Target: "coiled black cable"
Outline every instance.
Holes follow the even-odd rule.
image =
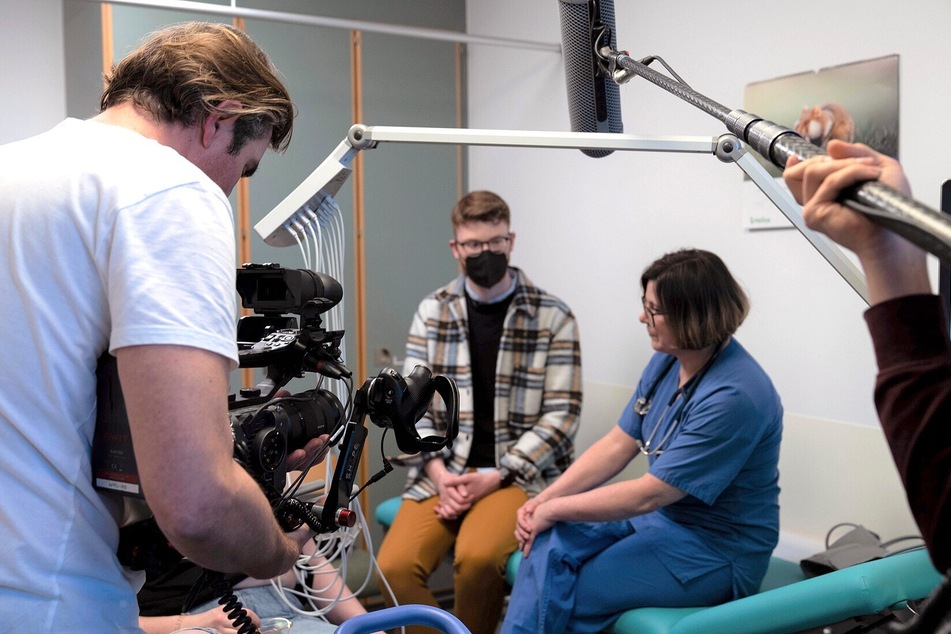
[[[259,634],[259,631],[234,593],[233,589],[224,579],[220,573],[210,573],[212,588],[216,596],[220,596],[219,603],[239,634]]]

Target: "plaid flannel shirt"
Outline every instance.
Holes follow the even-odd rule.
[[[518,278],[514,295],[505,317],[497,362],[494,411],[495,416],[496,464],[516,474],[515,483],[531,495],[539,491],[568,467],[572,460],[582,398],[582,386],[578,329],[573,315],[565,303],[533,285],[519,269],[510,267]],[[464,281],[461,277],[422,300],[412,322],[408,338],[404,370],[406,374],[420,364],[455,380],[459,389],[459,434],[451,449],[407,458],[402,462],[411,466],[404,498],[422,500],[437,494],[436,486],[426,475],[422,465],[430,459],[443,459],[451,473],[464,473],[474,437],[473,393]],[[416,425],[421,435],[446,433],[446,413],[440,401]]]

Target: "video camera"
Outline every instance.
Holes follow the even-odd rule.
[[[234,457],[260,485],[282,527],[289,532],[305,523],[318,534],[353,526],[357,516],[348,509],[366,436],[365,417],[382,428],[394,430],[399,448],[405,452],[436,451],[450,445],[458,433],[458,391],[454,382],[445,376],[433,376],[428,368],[419,365],[405,378],[388,367],[353,393],[352,374],[341,359],[340,345],[345,331],[324,330],[320,316],[342,300],[342,286],[330,276],[307,270],[285,270],[277,264],[246,264],[237,271],[237,290],[244,306],[254,313],[239,319],[237,336],[239,367],[266,367],[266,377],[256,385],[229,396],[228,409],[234,440]],[[100,360],[96,441],[93,450],[96,486],[141,497],[129,429],[114,359],[107,354]],[[339,442],[339,455],[323,506],[294,498],[303,476],[287,487],[288,455],[324,434],[329,437],[325,450]],[[163,536],[153,517],[122,528],[118,556],[124,565],[153,575],[162,574],[182,559]],[[346,408],[332,392],[316,388],[287,396],[279,392],[292,378],[305,376],[308,371],[346,383],[348,395]],[[443,397],[448,413],[447,435],[421,438],[415,426],[437,392]],[[233,618],[244,620],[243,610],[219,572],[203,571],[201,579],[212,579],[213,592],[235,608]],[[186,603],[193,603],[204,583],[196,583]],[[392,468],[388,465],[363,486],[373,483]],[[130,473],[115,473],[117,464]]]
[[[401,452],[436,451],[451,444],[458,432],[458,392],[454,382],[443,375],[433,376],[429,369],[419,365],[405,378],[393,369],[385,368],[353,394],[352,374],[340,358],[340,344],[345,331],[326,331],[319,316],[332,308],[343,298],[341,285],[328,275],[304,269],[284,269],[276,264],[247,264],[237,271],[237,289],[244,307],[255,312],[238,321],[239,367],[267,367],[267,377],[253,388],[244,389],[229,398],[229,413],[235,440],[235,456],[263,488],[285,528],[295,528],[305,521],[317,533],[352,525],[355,519],[348,508],[367,431],[364,422],[367,416],[380,428],[393,429]],[[292,498],[294,491],[284,491],[288,454],[326,433],[332,446],[340,442],[340,454],[324,505],[306,505]],[[347,399],[353,410],[347,413],[334,393],[319,388],[288,396],[278,396],[278,392],[291,378],[304,376],[307,371],[346,382],[352,397]],[[447,406],[449,424],[446,435],[421,437],[414,425],[426,412],[435,393],[439,393]],[[285,312],[300,315],[300,324]],[[339,433],[346,419],[346,429]]]
[[[458,393],[454,382],[419,365],[406,379],[388,367],[353,393],[352,374],[341,359],[340,346],[345,332],[324,330],[320,316],[338,303],[343,296],[341,285],[330,276],[304,269],[284,269],[278,264],[246,264],[237,271],[236,287],[244,306],[254,313],[239,319],[237,335],[239,366],[266,368],[266,377],[259,383],[229,396],[228,409],[234,440],[234,456],[261,486],[285,528],[292,529],[306,522],[315,532],[329,532],[354,522],[348,506],[367,431],[364,425],[366,415],[380,428],[393,429],[402,452],[436,451],[451,444],[458,432]],[[98,404],[96,436],[93,445],[94,476],[96,487],[142,498],[125,408],[114,357],[104,353],[98,368]],[[294,499],[295,489],[286,487],[287,457],[321,435],[330,435],[329,446],[340,444],[340,454],[324,507],[307,505]],[[308,371],[347,383],[347,407],[330,391],[318,387],[288,396],[278,393],[292,378],[304,377]],[[446,435],[421,438],[415,427],[437,392],[443,397],[450,416]]]
[[[245,264],[237,273],[236,286],[244,307],[255,312],[239,320],[237,336],[239,367],[263,367],[267,369],[266,378],[255,386],[229,396],[229,414],[235,442],[235,457],[268,491],[281,492],[284,488],[287,469],[286,458],[293,451],[304,447],[311,439],[336,432],[346,415],[344,408],[332,392],[318,388],[289,396],[277,396],[277,391],[295,377],[302,377],[309,371],[337,379],[350,380],[351,373],[340,359],[340,344],[345,331],[328,331],[323,328],[320,315],[335,306],[342,299],[342,289],[339,283],[328,275],[303,269],[283,269],[277,264]],[[294,313],[300,316],[300,325],[297,318],[284,313]]]

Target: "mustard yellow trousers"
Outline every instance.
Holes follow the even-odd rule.
[[[400,605],[421,604],[439,607],[428,585],[429,577],[450,551],[454,552],[453,560],[455,605],[453,612],[473,634],[492,634],[498,625],[506,589],[504,576],[507,559],[518,548],[514,535],[517,509],[528,500],[526,493],[514,485],[496,491],[477,501],[462,518],[450,521],[439,519],[434,510],[439,500],[438,496],[420,502],[404,499],[382,543],[377,557],[380,569]],[[430,633],[436,631],[425,627],[406,627],[407,634]],[[392,599],[381,582],[381,591],[388,604],[392,606]]]

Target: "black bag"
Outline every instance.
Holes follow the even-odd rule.
[[[800,566],[805,576],[810,578],[877,559],[922,546],[920,545],[895,551],[888,549],[894,545],[905,540],[923,540],[920,536],[905,536],[882,542],[879,535],[858,524],[840,523],[830,529],[826,537],[826,550],[801,560]],[[833,532],[842,527],[853,527],[834,542],[830,543]]]

